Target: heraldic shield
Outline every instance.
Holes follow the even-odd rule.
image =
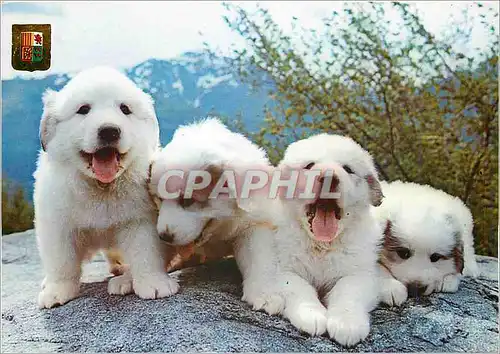
[[[50,54],[51,44],[51,30],[50,25],[42,25],[35,24],[31,25],[12,25],[12,65],[14,69],[26,71],[46,70],[50,68],[51,52]]]

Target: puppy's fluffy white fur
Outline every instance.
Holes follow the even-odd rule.
[[[171,199],[161,199],[159,189],[164,187],[160,183],[164,174],[169,170],[181,169],[185,171],[206,170],[212,172],[212,177],[216,182],[223,171],[233,171],[241,174],[246,168],[251,167],[266,169],[270,165],[265,152],[242,135],[232,132],[217,119],[212,117],[195,123],[179,127],[171,140],[155,157],[151,170],[150,191],[156,201],[159,212],[157,227],[160,236],[174,246],[194,244],[195,252],[202,254],[209,249],[212,256],[219,248],[222,256],[226,255],[230,244],[243,277],[243,300],[247,301],[256,309],[264,309],[272,314],[280,311],[282,307],[281,301],[267,301],[266,295],[269,282],[265,275],[272,273],[266,268],[273,265],[273,256],[270,245],[273,237],[273,230],[269,223],[253,217],[246,202],[238,198],[197,200],[188,204],[184,203],[181,198]]]
[[[176,293],[178,284],[164,272],[155,224],[156,214],[147,189],[148,168],[153,155],[159,145],[159,128],[151,98],[126,77],[114,69],[102,67],[86,70],[77,75],[59,92],[48,90],[43,97],[44,109],[40,127],[40,136],[43,149],[40,153],[37,166],[34,196],[36,233],[45,275],[38,301],[40,307],[50,307],[65,303],[78,295],[81,272],[81,263],[99,249],[121,251],[130,267],[135,294],[143,298],[158,298]],[[111,183],[101,183],[91,167],[93,153],[102,147],[97,133],[102,126],[111,124],[121,130],[120,138],[114,146],[120,154],[119,168]],[[108,289],[110,293],[127,293],[110,282]],[[120,108],[121,103],[126,105],[132,112],[126,115]],[[79,108],[85,105],[91,106],[89,111]]]
[[[253,144],[241,134],[234,133],[229,130],[217,119],[213,117],[199,122],[179,127],[175,132],[171,141],[156,155],[152,164],[150,190],[153,195],[158,196],[158,184],[166,171],[176,169],[193,170],[204,170],[209,169],[214,173],[213,178],[217,178],[219,173],[215,170],[244,168],[249,165],[264,166],[269,164],[265,152]],[[200,203],[196,203],[189,207],[183,208],[178,199],[167,199],[161,201],[158,223],[158,230],[161,234],[167,231],[175,236],[172,244],[179,245],[187,244],[197,238],[209,220],[233,216],[235,199],[225,200],[217,198],[208,200],[208,205],[200,206]]]
[[[385,196],[382,206],[373,209],[381,226],[385,231],[385,241],[381,259],[385,273],[382,289],[385,302],[396,305],[406,298],[406,286],[418,296],[418,289],[425,295],[435,292],[457,292],[461,273],[463,267],[463,275],[477,277],[479,272],[475,259],[473,244],[473,219],[470,211],[460,199],[426,185],[395,181],[391,183],[382,182],[382,189]]]
[[[282,297],[285,305],[282,313],[295,327],[312,335],[320,335],[326,332],[341,345],[351,346],[366,338],[370,329],[369,312],[377,306],[379,291],[377,277],[378,272],[377,261],[382,232],[371,211],[371,205],[379,205],[381,197],[377,173],[370,155],[349,137],[322,134],[290,144],[278,168],[285,171],[289,166],[323,170],[325,166],[332,169],[338,179],[336,191],[341,193],[337,202],[341,210],[337,228],[329,241],[318,240],[308,223],[307,212],[310,205],[301,200],[275,201],[269,204],[267,211],[276,227],[273,246],[273,257],[276,261],[273,289],[277,298]]]

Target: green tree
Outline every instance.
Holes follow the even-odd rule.
[[[32,205],[26,200],[23,188],[3,179],[2,182],[2,234],[11,234],[9,233],[24,231],[33,228],[34,211]]]
[[[446,32],[438,38],[426,29],[415,9],[410,5],[402,3],[357,3],[344,5],[342,13],[334,11],[325,18],[322,29],[300,29],[296,18],[292,24],[297,36],[286,36],[264,8],[252,14],[235,5],[228,5],[227,24],[249,43],[245,49],[235,49],[230,62],[242,79],[256,84],[271,83],[274,106],[266,108],[266,118],[260,131],[249,135],[267,150],[272,161],[278,162],[286,146],[292,141],[319,132],[347,134],[372,153],[382,179],[411,181],[428,184],[461,198],[471,209],[475,219],[476,252],[497,256],[498,192],[498,35],[494,24],[498,19],[498,12],[481,4],[475,4],[489,41],[488,47],[471,55],[460,49],[471,38],[472,20],[466,8],[459,18],[452,18]],[[244,126],[237,123],[237,128],[244,130]]]

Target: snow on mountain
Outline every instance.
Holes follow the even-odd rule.
[[[233,74],[228,74],[218,77],[217,77],[212,74],[207,74],[207,75],[200,77],[197,82],[197,87],[209,90],[221,83],[228,81],[233,78]]]
[[[183,88],[182,81],[179,79],[172,84],[172,88],[176,89],[178,90],[180,95],[182,95],[182,94],[184,90],[184,86]]]

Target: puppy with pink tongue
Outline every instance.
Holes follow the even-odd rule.
[[[120,158],[118,153],[112,150],[114,149],[106,148],[108,149],[102,149],[99,153],[95,153],[92,157],[91,167],[97,179],[102,183],[109,183],[113,181],[119,170],[119,162]]]
[[[43,97],[44,108],[40,126],[41,149],[38,159],[34,190],[35,228],[39,250],[45,276],[38,298],[39,308],[47,308],[62,305],[79,296],[83,262],[90,260],[96,252],[102,251],[106,254],[115,274],[127,269],[128,273],[109,279],[108,292],[114,295],[124,295],[131,292],[142,298],[151,299],[166,297],[175,294],[179,287],[177,281],[165,273],[163,256],[155,224],[157,217],[155,208],[147,189],[149,165],[159,146],[159,129],[152,99],[121,72],[108,67],[95,67],[81,72],[73,78],[58,92],[47,90]],[[116,267],[113,263],[115,259],[121,259],[122,254],[127,267]]]
[[[302,191],[289,199],[280,194],[281,198],[270,203],[273,223],[276,227],[274,242],[274,252],[276,259],[276,283],[273,287],[278,295],[284,299],[285,306],[282,313],[297,328],[312,335],[321,335],[326,332],[341,345],[351,346],[368,337],[370,326],[369,312],[379,303],[377,258],[383,233],[371,212],[372,207],[381,204],[382,195],[376,169],[369,153],[350,138],[336,135],[321,134],[291,144],[286,151],[283,159],[278,167],[285,175],[291,175],[290,171],[296,171],[313,179],[311,191],[307,191],[308,183],[301,180],[295,185]]]
[[[311,224],[313,233],[318,241],[325,242],[331,242],[337,233],[338,229],[338,224],[334,210],[318,209],[316,212]]]

